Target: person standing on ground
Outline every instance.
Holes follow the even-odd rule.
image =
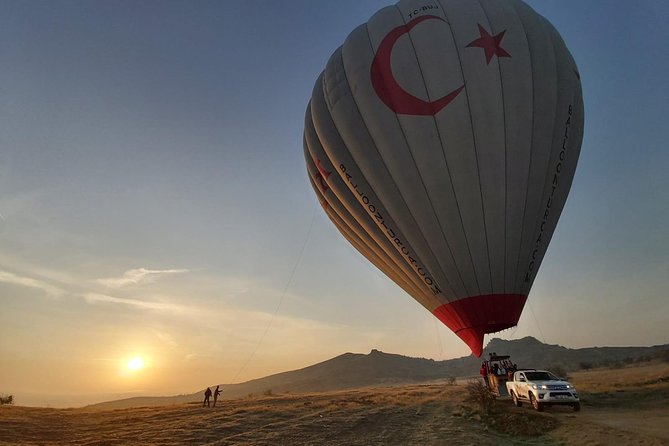
[[[486,387],[489,387],[488,376],[487,368],[485,362],[483,362],[480,369],[480,374],[482,377],[484,381],[484,383]]]
[[[203,408],[206,404],[207,407],[210,407],[210,402],[209,400],[212,394],[212,392],[210,388],[207,388],[205,392],[204,393],[204,397]]]
[[[214,399],[213,404],[214,408],[216,405],[216,404],[218,397],[221,393],[221,390],[219,390],[219,385],[217,385],[215,390],[213,394]]]

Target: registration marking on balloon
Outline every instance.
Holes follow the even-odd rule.
[[[416,257],[407,247],[405,243],[398,237],[396,231],[386,223],[386,220],[377,207],[370,199],[368,195],[361,189],[351,175],[344,164],[340,164],[339,168],[343,176],[346,180],[350,189],[356,193],[356,197],[376,223],[384,232],[388,239],[392,241],[396,246],[398,250],[420,277],[434,295],[440,294],[442,291],[437,285],[434,279],[430,276],[425,268],[417,262]]]
[[[542,218],[538,236],[535,241],[534,249],[532,252],[525,276],[524,282],[529,283],[534,272],[537,255],[543,242],[543,237],[547,221],[550,215],[550,211],[553,204],[553,199],[558,186],[567,149],[567,145],[569,141],[573,108],[571,103],[568,108],[568,116],[565,125],[561,149],[558,155],[558,158],[553,170],[553,178],[551,184],[551,191],[546,202]]]
[[[408,18],[413,18],[418,15],[427,11],[439,9],[439,5],[435,4],[426,4],[414,9],[408,13]]]

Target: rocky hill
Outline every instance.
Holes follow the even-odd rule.
[[[482,359],[471,356],[441,361],[422,358],[414,358],[373,350],[368,354],[346,353],[326,361],[304,368],[272,375],[238,384],[221,384],[222,399],[238,398],[251,394],[321,392],[377,386],[386,386],[433,381],[451,377],[476,376]],[[669,344],[650,347],[600,347],[572,349],[557,345],[544,344],[531,336],[522,339],[508,341],[495,338],[484,348],[483,357],[493,352],[510,356],[519,367],[550,368],[561,367],[565,372],[585,367],[638,361],[652,358],[669,349]],[[111,409],[144,406],[168,405],[202,400],[202,391],[193,394],[167,397],[139,397],[96,404],[88,407]]]

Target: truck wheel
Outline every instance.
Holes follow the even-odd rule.
[[[544,410],[544,406],[541,402],[537,401],[532,392],[529,395],[530,402],[535,410],[539,412],[543,411]]]
[[[511,394],[513,402],[516,407],[521,407],[522,405],[522,403],[518,398],[514,391],[512,391]]]
[[[572,407],[573,407],[574,412],[576,412],[580,411],[581,408],[580,403],[581,402],[576,402],[578,403],[574,403]]]

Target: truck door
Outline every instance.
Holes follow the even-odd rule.
[[[517,372],[516,377],[514,385],[517,397],[524,399],[528,399],[527,382],[527,378],[523,372]]]

